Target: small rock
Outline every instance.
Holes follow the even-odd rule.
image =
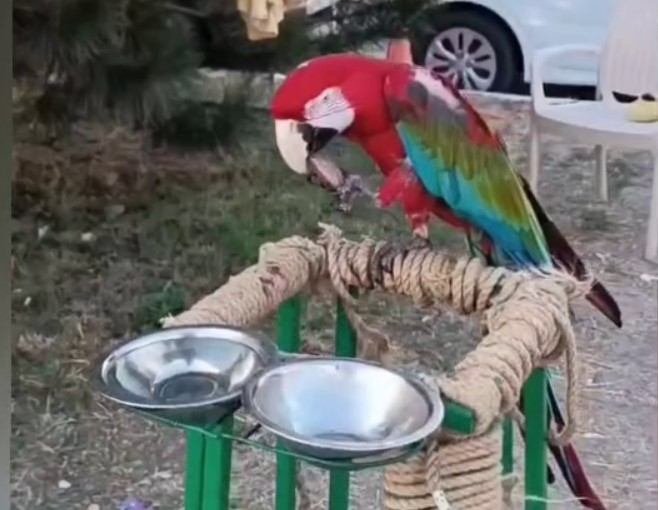
[[[580,437],[591,439],[601,439],[606,437],[598,433],[592,432],[587,432],[589,433],[585,433]]]
[[[119,510],[148,510],[151,506],[150,502],[143,502],[136,498],[131,497],[127,499],[120,505]]]
[[[87,508],[87,510],[100,510],[100,506],[99,505],[94,503],[95,504],[90,504]]]
[[[40,241],[48,232],[50,227],[47,225],[46,225],[38,228],[37,235],[37,240]]]
[[[121,204],[114,204],[106,207],[105,212],[106,217],[111,220],[116,218],[121,215],[125,212],[125,206]]]
[[[62,479],[63,480],[59,480],[58,484],[58,488],[65,490],[71,488],[71,483],[66,480]]]
[[[95,241],[96,239],[96,235],[91,232],[86,232],[82,234],[81,235],[81,241],[87,243],[91,243]]]

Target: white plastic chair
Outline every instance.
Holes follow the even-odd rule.
[[[609,147],[652,151],[654,167],[650,211],[645,252],[645,258],[658,263],[658,122],[648,123],[637,123],[627,120],[629,105],[617,102],[612,91],[635,96],[651,94],[658,99],[658,0],[616,0],[606,41],[602,48],[577,45],[566,45],[539,50],[533,58],[531,87],[532,109],[529,148],[529,179],[531,187],[536,193],[540,166],[540,133],[546,132],[562,136],[580,143],[595,145],[597,190],[601,200],[608,200],[606,153]],[[548,62],[574,55],[593,56],[599,59],[598,101],[548,101],[544,94],[542,74]]]

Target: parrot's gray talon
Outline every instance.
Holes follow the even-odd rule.
[[[410,251],[411,250],[431,249],[433,247],[431,241],[427,238],[419,236],[414,236],[414,237],[409,247]]]
[[[371,196],[372,194],[367,188],[361,176],[359,175],[347,174],[344,182],[336,191],[338,198],[338,209],[344,212],[349,212],[351,209],[355,199],[361,196]]]
[[[411,241],[392,241],[386,244],[377,254],[372,266],[374,270],[372,274],[374,282],[378,285],[383,284],[383,277],[384,273],[392,274],[395,261],[398,256],[404,256],[410,251],[423,249],[427,249],[432,247],[430,240],[425,237],[415,236]]]
[[[371,267],[373,268],[372,275],[374,283],[380,286],[383,284],[384,273],[392,274],[393,270],[394,262],[397,256],[405,254],[407,251],[405,244],[399,241],[392,241],[388,243],[376,254]]]

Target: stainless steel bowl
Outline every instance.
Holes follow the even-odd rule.
[[[302,358],[267,368],[245,386],[243,400],[246,410],[267,429],[274,433],[294,452],[321,460],[346,461],[353,467],[366,467],[401,458],[420,445],[429,435],[438,430],[444,416],[444,406],[437,392],[428,388],[417,379],[372,363],[347,358]]]
[[[130,408],[181,423],[201,426],[217,423],[228,414],[239,408],[243,386],[260,370],[277,361],[277,350],[271,342],[233,328],[204,326],[200,327],[183,327],[166,329],[140,337],[121,346],[104,359],[95,370],[95,382],[100,392],[109,399]]]

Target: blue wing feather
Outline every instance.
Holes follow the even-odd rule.
[[[398,124],[398,130],[413,170],[421,181],[429,194],[437,198],[441,198],[450,206],[452,210],[471,224],[489,235],[498,247],[504,247],[504,252],[499,248],[496,259],[502,259],[509,258],[514,264],[524,267],[533,267],[538,265],[538,261],[533,259],[517,229],[511,225],[489,208],[485,204],[471,183],[458,168],[451,168],[438,158],[432,158],[403,124]],[[545,268],[553,266],[549,259],[548,263],[540,264]]]
[[[469,139],[468,122],[473,120],[471,113],[449,105],[442,99],[433,95],[424,84],[412,79],[407,84],[390,95],[391,104],[401,109],[397,124],[397,128],[412,168],[430,195],[443,200],[455,214],[486,234],[495,246],[496,258],[502,263],[500,255],[505,254],[507,259],[520,266],[553,269],[553,262],[537,219],[523,191],[519,180],[502,146],[497,149],[477,145]]]

